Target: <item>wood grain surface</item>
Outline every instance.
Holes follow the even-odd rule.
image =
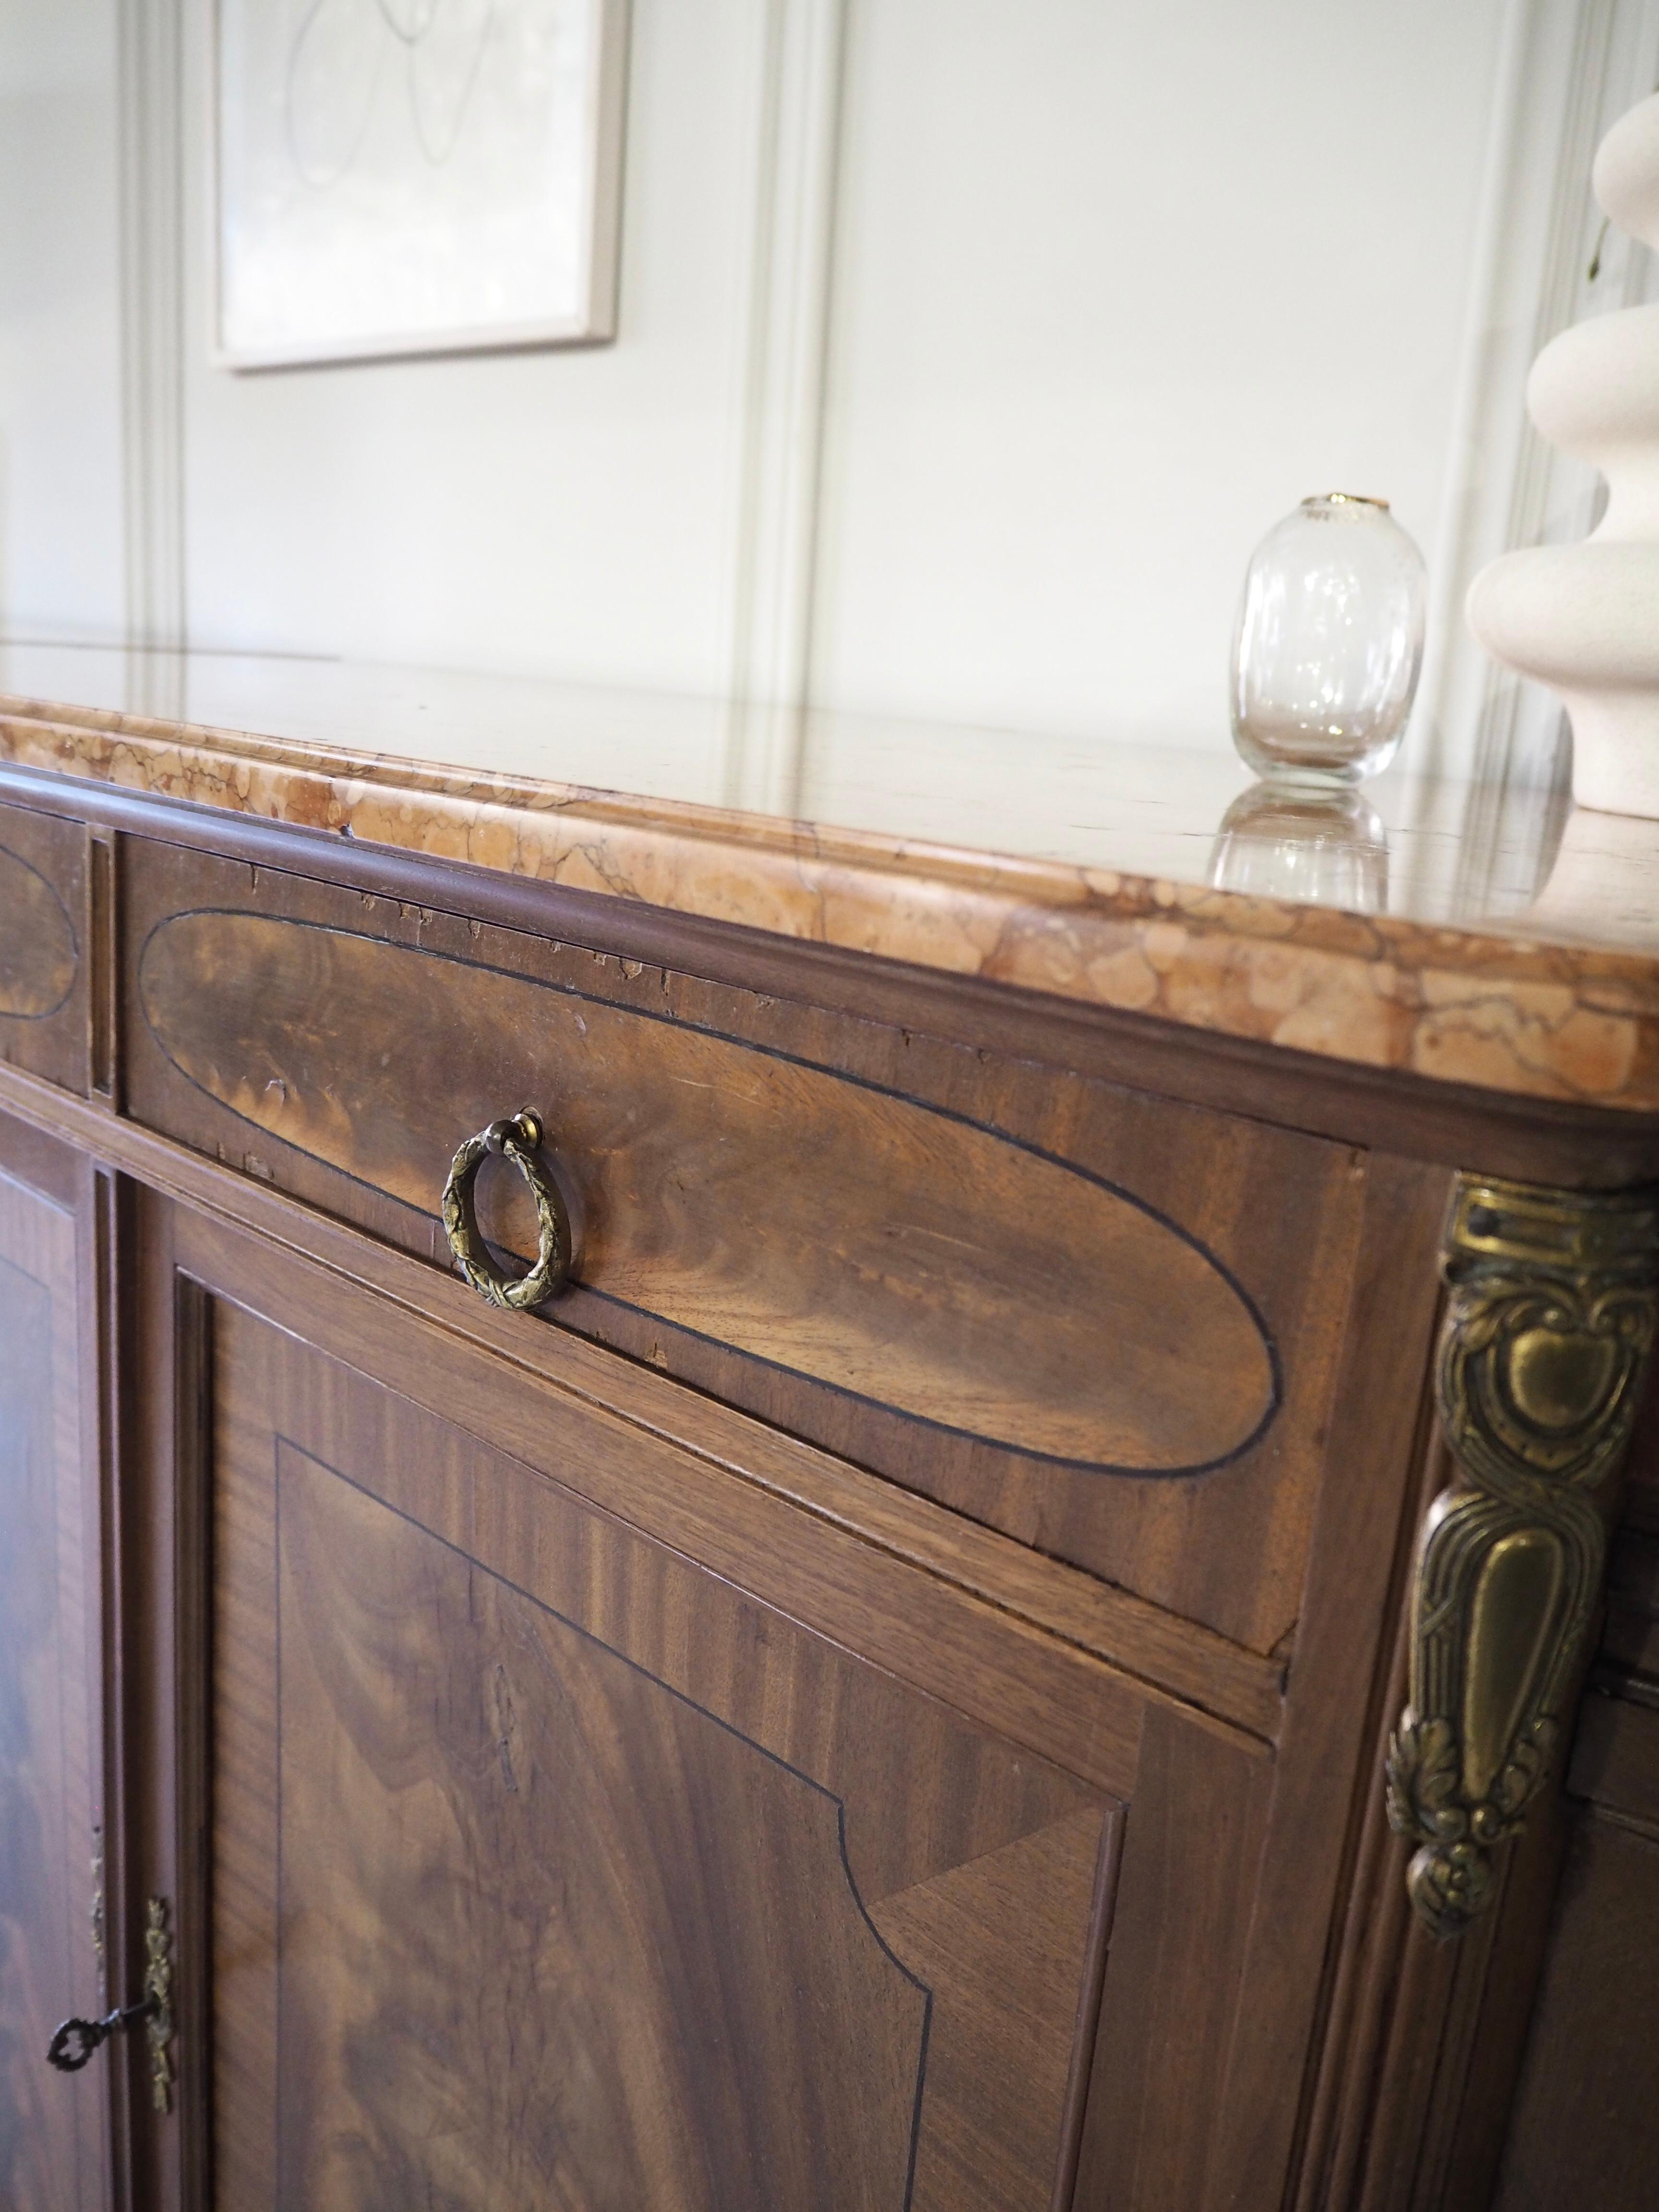
[[[361,1231],[320,1215],[269,1184],[231,1174],[179,1144],[0,1066],[1,1126],[54,1155],[64,1149],[35,1132],[58,1129],[105,1165],[98,1180],[120,1184],[168,1224],[211,1215],[206,1243],[227,1285],[238,1286],[270,1255],[280,1255],[283,1285],[269,1310],[294,1312],[298,1328],[338,1328],[340,1340],[402,1348],[396,1370],[412,1395],[441,1404],[428,1364],[428,1335],[497,1356],[495,1396],[535,1401],[543,1385],[609,1410],[661,1440],[680,1443],[700,1469],[736,1470],[742,1484],[826,1527],[829,1544],[862,1543],[923,1572],[927,1587],[972,1596],[1001,1630],[1042,1629],[1053,1643],[1212,1715],[1266,1742],[1276,1734],[1281,1714],[1285,1666],[958,1515],[560,1328],[523,1333],[518,1319],[479,1300],[456,1276],[440,1273]],[[134,1348],[138,1380],[153,1384],[170,1373],[171,1352],[144,1340]],[[527,1411],[520,1436],[535,1438],[537,1414]],[[405,1332],[398,1316],[421,1316]]]
[[[0,1100],[170,1198],[128,1200],[148,1227],[102,1282],[123,1662],[125,1893],[177,1894],[182,1931],[179,2112],[116,2113],[137,2204],[357,2204],[890,2203],[1462,2212],[1484,2200],[1531,1988],[1470,1943],[1450,1966],[1413,1942],[1376,1813],[1376,1746],[1399,1698],[1389,1653],[1426,1448],[1422,1420],[1443,1164],[1619,1182],[1636,1156],[1589,1114],[1306,1069],[1300,1060],[653,911],[262,828],[167,816],[169,846],[116,793],[100,915],[80,823],[0,809],[0,844],[60,901],[81,951],[57,1012],[0,1016]],[[1503,2212],[1580,2199],[1646,2212],[1659,1714],[1653,1656],[1659,1478],[1638,1449],[1599,1668],[1574,1754],[1569,1856],[1504,2180]],[[497,1315],[448,1274],[428,1196],[455,1139],[501,1109],[565,1101],[563,1164],[595,1274],[543,1317]],[[1540,1948],[1553,1860],[1526,1856],[1486,1935]],[[27,1679],[42,1589],[0,1588],[0,1684]],[[147,1004],[143,948],[226,915],[234,923]],[[1277,1413],[1204,1474],[1182,1455],[1238,1429],[1266,1356]],[[504,1175],[483,1196],[502,1245],[526,1241]],[[76,2118],[76,2172],[101,2185],[98,2127]],[[1182,1361],[1204,1386],[1182,1404],[1161,1377]],[[12,1917],[58,1909],[44,1874]]]
[[[1203,884],[941,847],[823,823],[792,822],[507,775],[480,773],[82,707],[10,699],[0,702],[0,756],[21,783],[33,769],[57,775],[91,810],[117,780],[160,801],[195,801],[197,819],[224,809],[391,851],[447,856],[612,902],[748,925],[783,942],[830,945],[1109,1010],[1148,1012],[1173,1030],[1259,1042],[1364,1071],[1411,1069],[1431,1081],[1547,1101],[1597,1100],[1650,1126],[1659,1105],[1659,985],[1644,933],[1590,925],[1586,940],[1547,940],[1221,892]]]
[[[350,1348],[352,1360],[423,1412],[466,1427],[568,1494],[671,1546],[799,1622],[947,1702],[981,1729],[1009,1736],[1114,1796],[1133,1791],[1146,1706],[1169,1703],[1223,1742],[1265,1757],[1261,1738],[1097,1657],[1018,1605],[981,1595],[928,1562],[893,1550],[878,1532],[828,1520],[750,1477],[745,1446],[765,1437],[726,1408],[711,1406],[701,1438],[684,1442],[638,1416],[647,1407],[625,1389],[630,1370],[605,1353],[589,1352],[596,1365],[612,1369],[616,1398],[550,1384],[456,1335],[209,1224],[178,1217],[178,1260],[191,1278],[301,1337]],[[563,1610],[582,1611],[583,1585],[566,1561],[549,1560],[568,1576]],[[1171,1622],[1165,1649],[1184,1632]]]
[[[9,848],[0,845],[0,1016],[35,1021],[57,1012],[70,996],[78,963],[74,926],[63,901],[45,876]]]
[[[519,1101],[537,1104],[580,1201],[581,1281],[592,1291],[906,1415],[989,1442],[1115,1474],[1191,1474],[1225,1464],[1258,1440],[1279,1402],[1273,1346],[1241,1290],[1197,1241],[1124,1191],[983,1124],[748,1044],[479,965],[343,931],[244,914],[198,911],[161,924],[143,947],[137,981],[149,1033],[182,1073],[259,1128],[427,1213],[435,1210],[455,1145]],[[534,1255],[536,1224],[522,1182],[502,1175],[495,1216],[499,1242]]]
[[[1189,2212],[1228,2201],[1212,2169],[1220,2110],[1273,1777],[1270,1765],[1210,1744],[1175,1716],[1149,1713],[1133,1807],[1128,1821],[1078,2176],[1076,2212]],[[1254,2181],[1232,2201],[1256,2210],[1277,2201]],[[1294,2106],[1294,2083],[1282,2082],[1275,2101]]]
[[[96,1533],[84,1494],[74,1220],[0,1171],[0,2203],[9,2212],[101,2212],[106,2181],[100,2107],[104,2069],[72,2077],[48,2069],[44,2053],[63,2018],[103,2009],[90,1915],[96,1816],[97,1695],[88,1585],[96,1589]]]
[[[1316,1513],[1263,1848],[1261,1883],[1252,1900],[1241,2008],[1235,2023],[1206,2203],[1278,2208],[1285,2175],[1306,2148],[1297,2131],[1315,2095],[1336,1931],[1359,1837],[1380,1815],[1378,1744],[1431,1434],[1431,1365],[1440,1306],[1437,1256],[1449,1185],[1444,1173],[1384,1156],[1372,1159],[1367,1181],[1366,1221],[1325,1481]]]
[[[261,870],[334,882],[360,896],[430,913],[444,911],[560,942],[603,947],[640,965],[716,975],[762,995],[809,999],[820,1006],[1155,1092],[1160,1096],[1443,1166],[1480,1162],[1482,1172],[1581,1188],[1620,1189],[1659,1176],[1659,1115],[1534,1097],[1370,1065],[1346,1064],[1291,1045],[1195,1030],[1149,1014],[1074,1002],[988,978],[951,975],[823,942],[790,939],[730,921],[672,912],[434,853],[369,845],[312,825],[210,810],[109,783],[69,785],[53,775],[0,759],[0,794],[85,819],[100,836],[161,841]]]
[[[215,2005],[219,2200],[240,2205],[663,2208],[1024,2207],[1047,2212],[1057,2167],[1105,1806],[1097,1793],[812,1638],[368,1381],[231,1308],[216,1315]]]
[[[1613,1545],[1609,1565],[1606,1625],[1602,1645],[1603,1659],[1620,1669],[1659,1680],[1659,1535],[1632,1526],[1620,1530]]]
[[[0,1058],[83,1093],[88,1086],[88,963],[82,955],[88,929],[87,833],[82,823],[0,805]]]
[[[1493,2212],[1556,2212],[1556,2209],[1594,2205],[1599,2212],[1649,2212],[1659,2191],[1659,2027],[1654,1994],[1659,1988],[1659,1831],[1631,1831],[1590,1813],[1579,1818],[1569,1850]]]
[[[580,1242],[582,1283],[522,1325],[575,1328],[1264,1654],[1293,1623],[1364,1209],[1364,1159],[1323,1143],[878,1023],[350,893],[132,840],[123,863],[129,928],[125,1083],[138,1119],[447,1267],[436,1194],[453,1146],[499,1111],[536,1102],[551,1120]],[[483,1188],[486,1226],[508,1243],[527,1241],[507,1172]],[[200,933],[226,948],[172,969],[169,952]],[[1206,1474],[1175,1472],[1218,1449],[1232,1455]],[[1087,1467],[1055,1463],[1082,1448],[1097,1455]]]
[[[1568,1764],[1566,1802],[1557,1820],[1561,1863],[1519,2082],[1514,2094],[1494,2203],[1495,2212],[1533,2212],[1560,2203],[1593,2203],[1608,2212],[1648,2212],[1659,2189],[1659,1394],[1653,1379],[1636,1432],[1620,1520],[1612,1543],[1607,1603],[1600,1649],[1578,1714]]]

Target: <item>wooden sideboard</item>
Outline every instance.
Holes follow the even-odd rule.
[[[15,702],[0,716],[0,2195],[17,2212],[572,2207],[572,2212],[1343,2212],[1650,2207],[1659,2181],[1659,1431],[1643,1407],[1659,1243],[1659,964],[1649,952],[1353,917],[1028,864]],[[527,1108],[570,1239],[569,1279],[533,1310],[492,1304],[455,1273],[441,1201],[458,1146]],[[478,1224],[507,1274],[551,1232],[506,1158],[478,1172]],[[57,2027],[133,2008],[76,2073],[46,2064]]]

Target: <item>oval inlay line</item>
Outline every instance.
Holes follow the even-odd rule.
[[[74,985],[78,957],[73,925],[56,888],[38,870],[4,847],[0,847],[0,1015],[27,1019],[40,1018],[58,1012],[68,1000]]]
[[[1105,1472],[1170,1476],[1208,1472],[1258,1440],[1279,1404],[1278,1364],[1263,1325],[1242,1289],[1196,1240],[1127,1192],[1001,1132],[907,1097],[733,1039],[453,957],[313,924],[228,912],[195,912],[158,923],[140,958],[139,999],[154,1038],[182,1074],[241,1116],[301,1151],[432,1215],[455,1143],[505,1111],[533,1103],[577,1196],[582,1224],[576,1272],[586,1288],[793,1372],[989,1443]],[[535,1249],[534,1222],[516,1178],[500,1177],[483,1226],[508,1250]]]

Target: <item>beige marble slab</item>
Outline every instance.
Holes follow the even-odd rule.
[[[1598,943],[1577,918],[1538,908],[1536,935],[1514,915],[1495,927],[1453,926],[1216,892],[1200,883],[1054,859],[1006,856],[870,830],[791,822],[659,796],[635,798],[575,784],[202,727],[108,708],[56,705],[0,698],[0,754],[20,764],[314,828],[833,945],[1340,1060],[1515,1093],[1649,1112],[1659,1109],[1659,955],[1649,951],[1650,904]],[[1659,878],[1659,842],[1625,860],[1645,884]]]

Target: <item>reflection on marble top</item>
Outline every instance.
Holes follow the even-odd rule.
[[[428,766],[793,818],[896,839],[1195,884],[1208,883],[1223,816],[1252,781],[1220,733],[1213,750],[825,712],[787,720],[709,699],[565,684],[535,679],[295,657],[129,652],[102,646],[0,641],[0,696],[135,714],[324,749],[406,758]],[[1512,793],[1500,811],[1466,786],[1418,780],[1398,769],[1364,788],[1387,832],[1388,912],[1424,923],[1496,927],[1633,949],[1659,943],[1659,827],[1581,815],[1570,830],[1553,897],[1547,896],[1565,811],[1540,791]],[[1283,896],[1300,896],[1292,871],[1269,895]]]
[[[795,719],[720,702],[433,671],[210,653],[182,655],[16,641],[0,644],[0,757],[389,843],[1324,1055],[1497,1089],[1653,1112],[1659,1103],[1659,824],[1577,812],[1547,793],[1433,782],[1396,771],[1370,787],[1346,821],[1260,811],[1247,770],[1220,744],[1208,751],[821,713]]]

